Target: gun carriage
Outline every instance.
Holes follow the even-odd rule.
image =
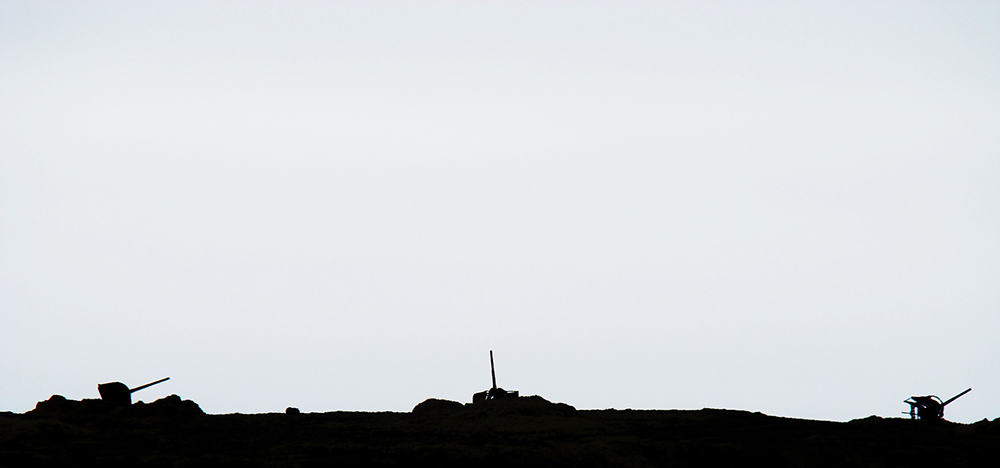
[[[492,379],[492,388],[482,392],[475,393],[473,396],[473,403],[500,398],[511,397],[519,397],[517,389],[510,391],[497,387],[493,355],[492,349],[490,352],[491,373]]]
[[[937,395],[917,396],[912,396],[904,402],[910,405],[910,409],[908,413],[912,419],[933,420],[944,420],[944,407],[958,398],[973,390],[970,388],[945,401],[942,401]]]
[[[118,405],[131,405],[131,393],[138,391],[163,382],[170,379],[170,376],[162,379],[130,389],[124,384],[120,382],[111,382],[98,385],[98,390],[103,401],[109,402]]]

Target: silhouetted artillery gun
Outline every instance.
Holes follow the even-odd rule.
[[[120,382],[111,382],[98,385],[98,390],[103,401],[112,403],[118,405],[131,405],[131,393],[135,392],[160,383],[170,379],[169,376],[165,378],[130,389],[124,384]]]
[[[492,382],[492,388],[482,392],[475,393],[473,396],[473,403],[477,403],[481,401],[507,397],[518,397],[518,391],[514,390],[510,391],[497,387],[496,380],[492,349],[490,355]]]
[[[912,419],[943,420],[944,414],[944,407],[953,401],[971,391],[972,387],[945,401],[941,401],[939,397],[935,395],[921,396],[913,396],[903,402],[910,405],[909,415]]]

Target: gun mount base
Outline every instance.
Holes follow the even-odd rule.
[[[508,391],[501,388],[494,388],[481,392],[475,393],[473,396],[473,403],[477,403],[483,401],[501,398],[518,397],[519,395],[517,390]]]

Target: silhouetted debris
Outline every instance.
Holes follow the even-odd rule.
[[[285,414],[290,415],[297,415],[301,414],[300,410],[298,408],[294,407],[287,407],[285,411]]]

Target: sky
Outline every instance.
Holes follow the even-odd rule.
[[[119,380],[133,387],[168,376],[171,380],[132,395],[147,402],[175,393],[212,413],[302,411],[407,411],[428,397],[464,401],[490,386],[489,351],[494,350],[498,386],[586,409],[739,409],[781,416],[842,421],[874,415],[900,418],[911,395],[970,393],[947,407],[946,418],[965,423],[1000,417],[1000,3],[976,2],[1,2],[0,23],[0,411],[24,412],[55,393],[74,399],[98,398],[96,384]]]

